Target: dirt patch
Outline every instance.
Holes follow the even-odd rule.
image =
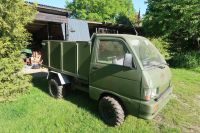
[[[185,133],[196,133],[200,131],[200,126],[195,125],[197,126],[191,125],[184,124],[186,125],[182,125],[182,132]]]

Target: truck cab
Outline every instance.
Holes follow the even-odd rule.
[[[168,100],[167,98],[160,103],[161,99],[172,92],[171,85],[171,73],[169,68],[166,62],[163,57],[151,42],[147,39],[143,37],[130,35],[96,35],[93,41],[93,49],[91,61],[89,83],[90,91],[90,97],[97,100],[101,94],[107,93],[118,97],[126,108],[129,113],[139,116],[146,119],[150,119],[154,117],[158,111]]]
[[[88,47],[87,58],[85,63],[88,67],[85,71],[86,75],[84,79],[80,78],[84,76],[79,75],[79,69],[74,75],[69,72],[63,71],[62,61],[61,62],[61,69],[55,69],[49,64],[48,68],[51,70],[48,79],[52,78],[51,73],[56,73],[61,75],[57,78],[59,82],[57,84],[50,82],[50,89],[51,91],[54,84],[58,91],[58,86],[71,83],[72,84],[77,83],[78,79],[82,84],[84,81],[84,85],[79,85],[79,88],[88,92],[91,98],[98,101],[99,105],[99,113],[105,123],[113,126],[122,124],[126,114],[130,114],[136,116],[146,119],[152,119],[168,101],[172,93],[171,74],[170,70],[164,58],[152,43],[148,39],[139,36],[119,34],[94,34],[90,42],[86,43],[85,47]],[[78,53],[83,50],[80,50],[78,42],[75,42],[76,46],[76,57],[80,57],[80,58],[76,60],[78,65],[81,58]],[[57,60],[65,60],[62,50],[63,51],[67,51],[62,49],[64,45],[62,41],[60,48],[61,52],[60,56]],[[48,44],[48,49],[54,44],[51,40]],[[48,57],[51,57],[51,52],[47,52]],[[66,45],[70,45],[70,43],[66,43]],[[69,63],[74,62],[68,60]],[[61,79],[63,82],[61,85]]]

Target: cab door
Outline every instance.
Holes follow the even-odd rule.
[[[121,38],[105,37],[97,37],[94,43],[94,45],[92,55],[92,59],[91,64],[89,81],[90,85],[90,91],[93,91],[93,89],[96,89],[107,92],[111,92],[118,95],[122,97],[125,97],[129,99],[139,100],[140,98],[140,89],[141,75],[141,71],[138,70],[137,65],[136,65],[132,68],[124,67],[123,65],[124,57],[126,53],[131,53],[126,42],[122,39]],[[136,64],[134,61],[133,64]]]

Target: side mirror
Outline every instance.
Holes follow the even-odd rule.
[[[125,56],[123,66],[126,67],[133,68],[133,58],[132,54],[128,53],[126,53]]]

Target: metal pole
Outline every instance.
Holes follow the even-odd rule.
[[[49,23],[47,23],[47,35],[48,41],[50,39],[49,30]]]

